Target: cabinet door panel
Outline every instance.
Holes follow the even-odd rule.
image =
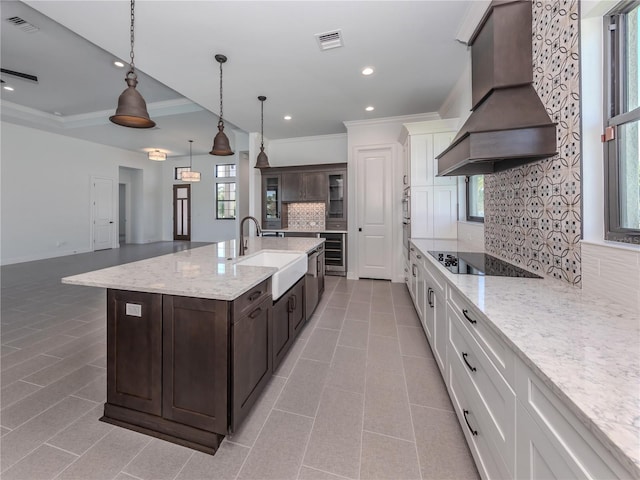
[[[290,300],[288,294],[285,294],[276,301],[273,305],[273,357],[273,370],[277,369],[281,362],[284,358],[290,347],[292,342],[292,329],[290,325],[289,312]]]
[[[163,416],[168,419],[210,431],[223,434],[227,434],[228,350],[228,313],[227,302],[174,296],[164,296],[163,352],[164,364],[163,393]]]
[[[432,204],[433,208],[432,212],[433,234],[434,238],[457,238],[457,190],[456,186],[435,186],[433,192]]]
[[[162,402],[162,295],[156,294],[124,291],[108,289],[107,298],[107,366],[107,402],[113,404],[156,415],[161,415]]]
[[[292,329],[292,337],[295,338],[300,330],[304,325],[305,321],[305,291],[304,293],[305,285],[305,277],[303,276],[291,290],[292,304],[290,315],[291,319],[290,322]]]
[[[434,237],[433,206],[433,187],[412,187],[411,194],[411,236],[414,238],[430,238]]]
[[[416,135],[411,135],[410,140],[411,170],[411,187],[433,185],[433,135],[429,134],[418,134]]]
[[[327,177],[325,172],[315,172],[311,173],[303,173],[304,183],[304,199],[307,201],[313,201],[324,202],[327,198]]]
[[[270,378],[272,371],[272,324],[271,320],[272,306],[272,300],[269,296],[252,311],[240,319],[235,319],[232,328],[232,369],[233,381],[232,400],[233,410],[231,414],[231,431],[235,431],[249,412]]]
[[[457,176],[452,176],[440,177],[436,176],[438,172],[438,161],[435,157],[444,151],[448,147],[455,136],[455,132],[445,132],[441,133],[433,134],[433,160],[430,164],[431,173],[430,174],[434,185],[449,185],[453,186],[457,184]]]
[[[282,202],[295,202],[303,200],[303,178],[301,173],[282,173]]]

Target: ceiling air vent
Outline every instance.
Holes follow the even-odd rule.
[[[318,34],[315,35],[318,43],[321,50],[327,50],[335,48],[342,47],[343,45],[341,30],[334,30],[334,31]]]
[[[34,33],[39,31],[39,27],[36,26],[17,16],[13,16],[15,17],[10,17],[5,20],[10,23],[19,28],[23,31],[27,33]]]

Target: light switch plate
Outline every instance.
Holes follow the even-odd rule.
[[[142,316],[141,307],[143,307],[139,304],[126,303],[126,315],[131,316],[140,317]]]

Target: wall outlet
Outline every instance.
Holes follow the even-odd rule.
[[[130,316],[141,317],[142,315],[141,309],[141,305],[139,304],[126,303],[126,315]]]

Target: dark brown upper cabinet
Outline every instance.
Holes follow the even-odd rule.
[[[282,173],[282,202],[322,202],[326,201],[327,189],[327,178],[325,173],[321,172],[296,172],[292,173]]]

